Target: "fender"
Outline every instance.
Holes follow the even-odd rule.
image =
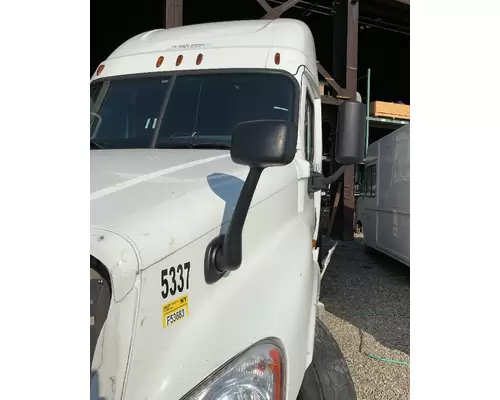
[[[286,386],[289,397],[294,399],[298,393],[304,374],[311,361],[314,342],[314,326],[318,293],[319,269],[312,261],[310,228],[306,227],[297,215],[297,184],[294,182],[250,210],[243,236],[244,258],[241,267],[212,285],[206,284],[204,276],[204,249],[220,231],[215,230],[154,265],[141,272],[142,284],[137,331],[126,394],[129,399],[145,398],[149,400],[178,399],[202,382],[210,374],[244,349],[265,338],[277,338],[282,345],[286,361]],[[189,276],[183,271],[183,290],[163,299],[161,281],[162,271],[182,271],[185,264],[189,263]],[[162,306],[183,297],[188,305],[188,316],[167,327],[162,325]],[[178,289],[180,286],[180,273],[175,272]],[[256,240],[255,235],[260,233],[261,240]],[[276,220],[286,222],[276,226]],[[267,220],[258,216],[266,214]],[[170,275],[169,286],[173,283]]]
[[[111,302],[108,311],[108,315],[98,338],[91,369],[91,399],[120,399],[126,383],[128,362],[132,348],[138,305],[140,282],[138,273],[140,265],[138,255],[134,247],[126,238],[112,231],[93,227],[90,236],[90,254],[103,264],[110,276],[111,284]]]
[[[130,240],[119,234],[110,230],[97,227],[92,227],[90,237],[90,254],[100,261],[108,270],[111,279],[113,298],[115,302],[119,302],[131,291],[133,287],[140,268],[140,258],[138,252]]]

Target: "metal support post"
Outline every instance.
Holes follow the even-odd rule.
[[[178,27],[183,25],[183,0],[165,0],[165,10],[164,25],[166,29],[171,28]]]
[[[370,114],[370,98],[371,92],[370,94],[371,86],[371,70],[372,69],[368,68],[367,73],[367,85],[366,106],[367,104],[366,111],[366,139],[365,150],[365,154],[366,156],[369,144],[370,120],[369,121]]]

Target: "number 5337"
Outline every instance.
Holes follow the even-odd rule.
[[[176,267],[173,266],[169,268],[161,270],[161,281],[162,289],[161,294],[164,300],[169,296],[174,296],[178,293],[181,293],[185,290],[189,289],[189,284],[190,262],[183,263],[185,264],[180,264]]]

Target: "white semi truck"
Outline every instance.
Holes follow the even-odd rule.
[[[321,103],[313,37],[307,26],[300,21],[280,19],[214,23],[152,31],[136,36],[121,45],[99,67],[91,79],[91,179],[90,276],[91,294],[91,399],[128,400],[213,400],[356,399],[355,391],[345,359],[331,335],[317,316],[321,269],[326,268],[331,252],[318,260],[320,192],[341,175],[346,166],[363,160],[365,105],[348,100],[339,107],[339,123],[336,144],[336,160],[344,166],[329,178],[322,175]]]

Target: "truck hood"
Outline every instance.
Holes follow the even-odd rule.
[[[186,149],[136,149],[132,150],[91,150],[91,186],[90,191],[91,227],[116,233],[128,240],[134,247],[137,254],[140,269],[146,268],[220,226],[229,220],[248,172],[248,167],[233,163],[228,150]],[[290,183],[292,174],[287,170],[293,167],[293,163],[289,167],[267,169],[262,176],[272,175],[272,179],[261,179],[251,204],[255,204],[272,195]],[[278,175],[285,173],[280,179]]]

